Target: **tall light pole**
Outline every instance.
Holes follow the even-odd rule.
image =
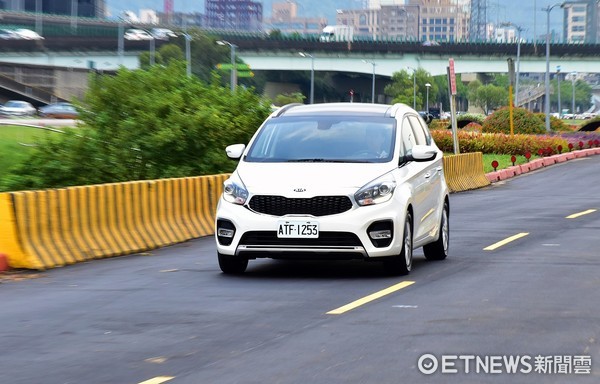
[[[190,48],[191,42],[191,37],[187,32],[184,34],[185,40],[186,60],[186,73],[188,77],[191,77],[192,72],[191,69],[191,46]]]
[[[517,32],[517,50],[516,73],[515,87],[514,106],[518,107],[519,83],[520,71],[520,61],[521,39],[521,33],[523,30],[523,28],[511,22],[501,23],[501,26],[511,26],[515,28]]]
[[[376,64],[374,61],[362,60],[364,63],[371,64],[372,66],[372,103],[375,103],[375,68]]]
[[[186,73],[187,77],[191,77],[192,73],[191,68],[191,49],[190,45],[191,37],[188,33],[187,30],[187,19],[184,14],[183,17],[183,35],[185,39],[186,61]]]
[[[78,7],[78,0],[71,0],[71,25],[72,33],[75,34],[77,29],[77,25]]]
[[[413,70],[413,109],[416,110],[416,69],[411,67],[407,67],[412,70]]]
[[[426,88],[426,112],[429,113],[429,89],[431,86],[430,82],[425,84]]]
[[[560,78],[560,71],[561,67],[559,66],[556,67],[557,71],[557,78],[558,98],[558,116],[560,120],[562,112],[561,99]]]
[[[121,66],[123,65],[124,47],[124,30],[123,19],[119,16],[118,23],[118,49],[119,65]]]
[[[546,42],[546,61],[545,84],[545,121],[546,131],[551,132],[550,117],[550,65],[549,61],[550,55],[550,13],[552,9],[558,6],[562,7],[565,3],[557,3],[555,4],[541,10],[546,11],[547,15]]]
[[[235,59],[235,50],[238,46],[234,44],[224,40],[219,40],[215,42],[220,45],[228,45],[230,48],[230,58],[232,67],[231,71],[230,86],[231,92],[234,92],[237,84],[237,69]]]
[[[573,120],[575,117],[575,79],[577,75],[577,72],[573,71],[574,72],[571,72],[572,93],[572,109],[571,113],[573,116]]]
[[[42,26],[42,11],[41,0],[36,0],[35,6],[36,22],[36,31],[39,35],[43,35]]]
[[[310,104],[314,104],[314,56],[310,54],[303,52],[299,52],[299,55],[303,57],[309,57],[311,60],[311,70],[310,89]]]

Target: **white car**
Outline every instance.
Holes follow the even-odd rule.
[[[144,30],[140,29],[129,29],[124,33],[124,38],[127,40],[139,41],[144,40],[153,40],[154,38],[150,33]]]
[[[224,184],[224,191],[218,203],[215,224],[215,234],[219,265],[224,273],[237,274],[246,271],[249,259],[262,258],[352,259],[381,260],[387,271],[394,274],[408,274],[412,267],[413,249],[423,246],[427,260],[441,260],[447,258],[449,241],[449,192],[443,173],[442,153],[433,141],[426,124],[415,110],[403,104],[326,103],[309,105],[291,104],[274,111],[255,133],[248,145],[237,144],[226,147],[228,157],[240,160],[235,170]]]
[[[0,116],[33,116],[37,113],[37,109],[31,104],[29,102],[17,100],[8,100],[4,105],[0,105]]]
[[[154,28],[150,31],[152,36],[156,39],[161,40],[168,40],[171,38],[177,37],[176,33],[169,29],[163,28]]]
[[[14,32],[18,37],[19,39],[28,40],[42,40],[45,38],[40,35],[34,31],[28,29],[18,28],[20,29],[15,29]]]

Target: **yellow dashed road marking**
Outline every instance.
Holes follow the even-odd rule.
[[[489,246],[483,249],[489,251],[494,250],[509,243],[518,239],[526,236],[530,234],[528,233],[521,233],[514,235],[496,243]]]
[[[569,219],[573,219],[598,211],[595,209],[590,209],[588,210],[570,215],[565,218]]]
[[[342,314],[363,305],[406,287],[411,285],[415,283],[414,281],[404,281],[385,289],[374,293],[357,300],[338,308],[326,313],[334,315]]]
[[[138,384],[160,384],[173,379],[175,377],[165,376],[160,376],[142,382]]]

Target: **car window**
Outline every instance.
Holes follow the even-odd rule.
[[[283,162],[306,161],[341,162],[386,162],[392,159],[394,150],[395,134],[395,120],[387,117],[319,116],[309,117],[279,117],[268,120],[262,128],[250,148],[245,160],[252,162]]]
[[[414,115],[408,115],[408,118],[415,134],[417,144],[422,145],[431,145],[431,136],[428,129],[423,126],[421,119]]]
[[[410,123],[408,117],[404,117],[402,123],[402,141],[405,153],[409,153],[413,146],[417,144],[414,132]]]

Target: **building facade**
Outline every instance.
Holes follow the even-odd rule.
[[[272,9],[271,13],[272,17],[264,20],[264,25],[266,30],[278,30],[284,33],[299,33],[305,35],[315,35],[320,34],[323,29],[327,24],[327,18],[310,18],[298,16],[298,4],[294,1],[288,1],[286,2],[276,2],[272,3]]]
[[[567,43],[596,43],[598,40],[598,3],[594,0],[581,0],[579,1],[570,1],[565,3],[564,7],[564,16],[563,20],[564,30],[564,38]]]
[[[464,40],[468,39],[470,14],[468,0],[410,0],[409,4],[420,5],[420,24],[419,39],[422,41],[433,41],[448,42]]]
[[[353,26],[355,36],[368,36],[374,39],[404,39],[409,40],[449,42],[463,40],[468,37],[469,25],[469,0],[406,0],[403,5],[396,5],[394,1],[385,1],[369,2],[369,8],[360,9],[342,10],[337,10],[336,23]]]
[[[71,15],[75,14],[80,17],[104,18],[106,14],[106,7],[105,0],[65,0],[61,1],[53,0],[42,0],[38,2],[37,0],[0,0],[0,9],[10,11],[33,12],[41,11],[42,13],[64,15]],[[41,6],[41,10],[36,8]]]
[[[258,2],[247,0],[207,0],[205,3],[205,15],[206,19],[205,26],[211,28],[237,30],[254,31],[262,29],[263,15],[263,11],[262,2]]]

